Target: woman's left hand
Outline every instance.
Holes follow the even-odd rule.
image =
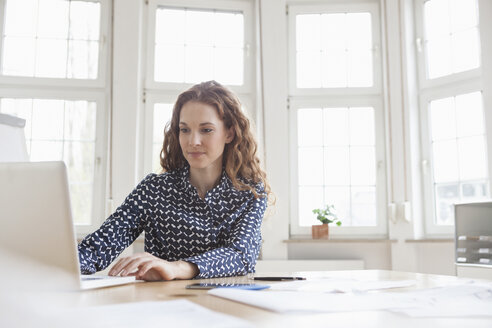
[[[150,281],[168,280],[179,279],[190,279],[196,276],[199,272],[199,271],[196,265],[192,263],[183,261],[176,261],[172,262],[161,259],[149,253],[145,252],[122,258],[117,262],[109,272],[109,276],[135,276],[136,279]]]

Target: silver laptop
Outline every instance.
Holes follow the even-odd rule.
[[[91,275],[80,275],[77,247],[71,212],[66,165],[62,162],[24,162],[22,163],[0,163],[0,248],[11,253],[67,273],[68,279],[62,282],[68,290],[96,288],[128,283],[135,281],[135,277],[115,277]]]

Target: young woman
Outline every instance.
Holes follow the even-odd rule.
[[[124,202],[103,224],[99,229],[85,238],[78,246],[82,273],[93,273],[104,269],[143,232],[145,232],[145,252],[120,259],[110,270],[109,275],[135,275],[137,279],[150,280],[166,280],[216,277],[247,274],[254,271],[261,243],[260,228],[270,190],[256,154],[257,145],[251,131],[249,122],[242,112],[240,102],[233,93],[215,81],[209,81],[194,86],[180,95],[175,104],[171,121],[166,127],[161,157],[162,175],[149,174],[133,191]]]

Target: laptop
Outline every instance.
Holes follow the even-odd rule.
[[[134,282],[136,277],[116,277],[93,275],[81,275],[78,258],[78,253],[71,211],[67,174],[67,170],[64,162],[23,162],[21,163],[0,163],[0,250],[4,250],[21,258],[47,266],[58,272],[64,272],[69,279],[65,279],[60,283],[67,286],[58,286],[68,290],[87,289],[124,284]]]

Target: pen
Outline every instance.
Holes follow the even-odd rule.
[[[306,278],[302,277],[256,277],[252,278],[255,280],[272,281],[282,281],[299,280],[306,280]]]

